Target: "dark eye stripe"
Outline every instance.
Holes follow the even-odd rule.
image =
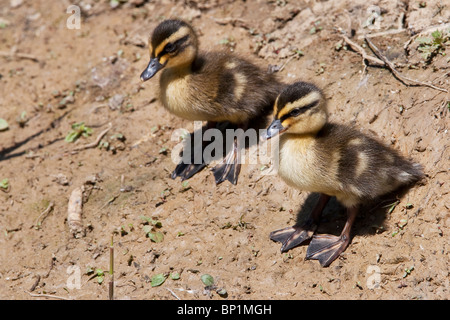
[[[158,58],[159,58],[168,53],[171,53],[178,50],[189,38],[189,35],[187,35],[183,37],[175,41],[176,42],[166,44],[166,45],[162,51],[158,54]]]
[[[297,116],[316,106],[319,102],[319,100],[316,100],[309,104],[300,108],[296,108],[292,110],[287,114],[281,117],[280,120],[282,122],[288,118]]]

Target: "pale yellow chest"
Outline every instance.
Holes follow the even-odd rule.
[[[170,112],[182,118],[193,121],[219,121],[218,118],[222,111],[222,107],[214,99],[216,93],[212,90],[207,90],[192,74],[188,73],[173,72],[169,70],[165,70],[161,76],[160,85],[160,98],[165,108]]]
[[[289,185],[298,189],[311,192],[318,192],[332,194],[336,188],[335,183],[335,175],[333,170],[325,170],[327,159],[320,159],[321,156],[316,153],[314,146],[315,142],[313,137],[309,137],[293,138],[286,135],[281,137],[280,141],[279,162],[279,167],[278,172],[281,178]]]
[[[169,73],[163,73],[161,78],[160,85],[160,97],[163,104],[166,109],[170,112],[176,115],[189,120],[202,120],[194,116],[192,110],[192,106],[189,105],[193,103],[192,98],[192,94],[190,93],[189,82],[189,76],[175,77]]]

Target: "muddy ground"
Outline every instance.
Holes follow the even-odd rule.
[[[109,242],[114,234],[115,299],[287,299],[450,299],[449,268],[449,93],[423,86],[405,85],[388,69],[370,63],[366,68],[360,54],[341,41],[344,33],[374,57],[362,38],[366,33],[403,76],[449,90],[450,52],[447,42],[427,60],[415,35],[430,37],[433,26],[449,25],[450,5],[441,0],[411,1],[255,1],[143,1],[58,1],[0,0],[0,118],[6,120],[9,128],[0,132],[0,262],[0,299],[108,299]],[[138,77],[148,62],[147,37],[156,25],[166,17],[180,17],[191,22],[198,32],[202,49],[234,51],[273,71],[279,69],[278,75],[286,84],[298,79],[311,81],[323,88],[329,101],[330,120],[358,126],[363,132],[371,132],[404,155],[423,165],[426,179],[405,192],[364,206],[355,224],[351,245],[329,268],[322,268],[317,261],[304,261],[307,245],[280,254],[280,244],[269,240],[269,232],[291,225],[310,208],[314,196],[290,188],[264,164],[244,165],[237,187],[226,182],[216,187],[211,170],[204,170],[185,183],[169,178],[175,166],[170,157],[178,142],[170,139],[177,128],[193,129],[193,124],[167,113],[158,99],[158,78],[142,83]],[[67,219],[69,198],[73,190],[84,185],[82,223],[86,234],[76,238],[69,232]],[[338,234],[345,223],[345,211],[334,202],[328,204],[320,231]],[[83,121],[93,132],[71,143],[64,141],[73,124]],[[69,29],[77,23],[66,10],[73,3],[81,8],[80,29]],[[111,124],[99,147],[73,151],[78,147],[93,142]],[[163,241],[155,242],[147,235],[147,231],[163,233]],[[200,278],[206,274],[213,276],[214,284],[207,288]],[[152,287],[152,279],[159,274],[167,277],[164,283]]]

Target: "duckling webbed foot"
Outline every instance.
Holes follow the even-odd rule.
[[[274,231],[270,233],[270,239],[282,243],[281,252],[285,252],[301,244],[312,237],[314,233],[317,228],[317,224],[315,224],[311,218],[304,225],[298,226],[294,226]]]
[[[314,235],[307,249],[306,259],[314,260],[318,260],[322,267],[328,267],[341,253],[345,251],[349,243],[349,238],[344,235],[343,236],[323,235]]]
[[[319,261],[322,267],[328,267],[334,260],[338,258],[341,253],[345,251],[348,246],[350,242],[350,234],[351,228],[357,215],[358,211],[357,207],[352,207],[347,210],[348,215],[346,223],[342,231],[340,236],[328,235],[314,235],[307,249],[306,259],[315,260]]]
[[[195,133],[191,133],[190,141],[190,145],[188,145],[184,148],[189,148],[190,159],[186,161],[186,159],[182,156],[186,149],[181,152],[182,159],[175,169],[171,174],[171,178],[174,179],[180,177],[182,181],[189,179],[208,165],[203,157],[203,152],[208,143],[204,141],[196,145],[196,141],[194,137]],[[217,123],[209,121],[206,125],[202,130],[203,131],[216,127]],[[196,159],[196,154],[201,154],[201,159]]]
[[[196,164],[187,164],[183,162],[180,162],[172,173],[171,176],[172,179],[175,179],[180,176],[182,181],[189,179],[204,168],[205,166],[206,168],[206,163]]]
[[[312,212],[310,218],[306,222],[301,225],[296,225],[282,229],[271,232],[270,237],[271,240],[277,241],[282,243],[281,252],[285,252],[301,244],[307,240],[311,239],[318,226],[322,212],[331,197],[325,194],[321,194]]]

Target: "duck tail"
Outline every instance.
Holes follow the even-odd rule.
[[[400,173],[399,180],[404,184],[408,184],[417,182],[423,178],[424,178],[423,166],[417,163],[412,163],[411,165],[406,168]]]

